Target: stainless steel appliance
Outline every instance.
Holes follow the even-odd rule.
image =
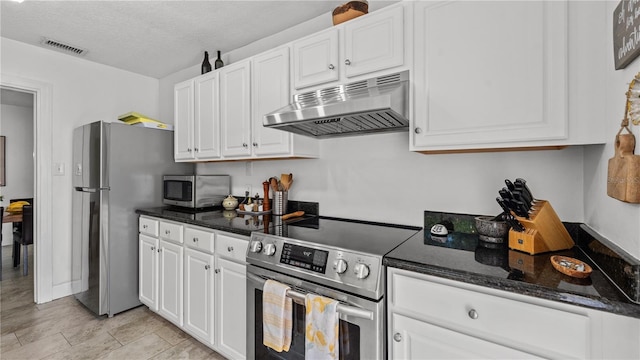
[[[163,204],[172,205],[190,208],[203,208],[217,206],[221,206],[222,201],[230,194],[230,176],[226,175],[165,175],[163,178]]]
[[[95,122],[75,129],[73,133],[73,146],[72,261],[72,287],[76,298],[92,311],[99,315],[107,314],[111,316],[139,305],[138,294],[138,217],[135,212],[136,208],[158,206],[162,205],[162,175],[168,173],[193,173],[192,164],[175,163],[173,159],[173,131],[138,127],[117,123]]]
[[[385,279],[382,257],[420,230],[419,228],[357,222],[334,218],[316,217],[289,224],[284,224],[273,232],[283,236],[253,232],[247,253],[247,354],[249,359],[305,359],[305,319],[304,298],[307,293],[314,293],[338,300],[340,348],[340,359],[381,359],[386,358],[384,297]],[[278,353],[262,345],[262,291],[264,282],[269,278],[291,286],[288,296],[294,300],[292,345],[289,352]]]
[[[293,103],[264,116],[263,125],[307,136],[318,138],[358,135],[370,133],[408,131],[409,123],[409,71],[387,75],[315,91],[294,95]]]

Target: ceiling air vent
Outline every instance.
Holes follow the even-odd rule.
[[[41,44],[55,49],[62,52],[69,53],[79,56],[84,56],[87,52],[87,50],[74,46],[55,40],[47,38],[42,38]]]

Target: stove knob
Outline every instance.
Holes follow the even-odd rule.
[[[259,253],[262,249],[262,244],[260,241],[256,240],[255,240],[250,243],[250,251],[254,253]]]
[[[341,274],[345,272],[347,270],[348,266],[347,262],[343,259],[337,259],[334,263],[333,269],[334,268],[336,272],[336,273]]]
[[[269,244],[265,244],[263,253],[264,252],[267,256],[272,256],[274,255],[276,251],[276,247],[275,244],[271,243],[267,243]]]
[[[360,279],[364,279],[369,276],[370,271],[369,267],[365,264],[361,263],[359,263],[355,265],[354,272],[357,278]]]

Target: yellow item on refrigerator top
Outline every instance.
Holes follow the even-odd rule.
[[[21,213],[22,211],[22,207],[25,205],[29,205],[29,202],[25,201],[15,201],[17,202],[10,203],[8,207],[4,210],[7,212],[13,214]]]

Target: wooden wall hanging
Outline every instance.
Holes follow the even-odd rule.
[[[640,89],[636,89],[636,85],[638,85],[640,80],[640,73],[631,81],[627,94],[627,98],[625,110],[625,115],[615,139],[615,153],[608,163],[607,190],[607,195],[624,202],[633,203],[640,203],[640,155],[634,155],[635,143],[635,137],[629,128],[629,117],[635,125],[640,118]],[[624,129],[628,132],[625,134],[621,133]]]

